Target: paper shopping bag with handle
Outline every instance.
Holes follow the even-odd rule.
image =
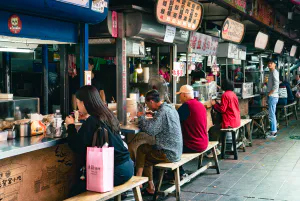
[[[87,190],[101,193],[111,191],[113,190],[114,170],[114,147],[108,147],[108,133],[107,129],[103,128],[98,128],[94,135],[92,146],[87,148],[86,175],[87,173]],[[103,137],[105,138],[105,142],[103,144]],[[101,142],[99,144],[99,137]],[[102,148],[99,147],[101,143]]]

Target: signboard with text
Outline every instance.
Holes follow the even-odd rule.
[[[237,43],[241,43],[243,39],[245,32],[245,25],[242,23],[237,21],[230,18],[228,18],[224,21],[221,34],[222,39],[229,41],[231,41]]]
[[[258,32],[257,37],[256,35],[255,46],[254,44],[255,48],[256,48],[264,50],[266,49],[269,39],[269,35],[266,34],[262,32]]]
[[[297,46],[293,45],[291,48],[290,55],[292,57],[294,57],[296,53],[297,49]]]
[[[284,42],[280,40],[277,40],[277,41],[274,48],[274,53],[281,54],[282,51],[284,46]]]
[[[156,6],[156,17],[159,23],[168,25],[172,26],[191,31],[195,31],[200,27],[202,19],[203,13],[203,8],[201,4],[192,0],[158,0]]]
[[[206,56],[216,56],[217,52],[218,44],[218,38],[196,32],[192,32],[191,34],[190,41],[189,52],[190,52],[203,55]]]
[[[247,4],[247,0],[221,0],[224,2],[232,6],[245,13],[246,13]]]

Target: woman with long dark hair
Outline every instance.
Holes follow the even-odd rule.
[[[119,133],[120,130],[119,121],[103,102],[100,97],[98,90],[92,86],[83,86],[77,91],[76,96],[76,100],[79,111],[81,114],[87,117],[86,121],[82,125],[78,132],[77,131],[74,124],[74,118],[69,116],[67,117],[65,121],[68,127],[67,131],[68,135],[67,140],[69,145],[72,150],[80,155],[82,166],[85,166],[86,160],[86,152],[87,148],[92,146],[93,137],[95,132],[99,127],[107,129],[108,133],[108,143],[110,147],[114,147],[114,185],[117,186],[123,184],[129,180],[133,175],[134,170],[133,163],[130,158],[129,151],[124,145]],[[79,191],[85,191],[85,181],[81,182],[81,186],[80,190],[78,189],[76,193],[82,193]],[[104,135],[101,132],[100,135]],[[101,139],[104,136],[100,136]]]

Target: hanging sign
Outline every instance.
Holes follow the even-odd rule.
[[[165,36],[164,38],[164,42],[171,43],[173,43],[175,36],[176,32],[176,28],[175,27],[167,26],[166,27]]]
[[[173,62],[173,66],[172,75],[175,77],[180,77],[184,75],[183,71],[185,67],[185,63],[183,62]]]
[[[92,84],[91,71],[84,71],[85,75],[84,84],[87,85],[91,85]]]
[[[197,32],[193,32],[191,33],[190,42],[189,51],[195,53],[207,56],[211,55],[212,56],[216,56],[217,52],[218,44],[218,38],[217,38],[203,34]]]
[[[222,29],[222,39],[229,41],[231,41],[237,43],[241,43],[242,40],[244,36],[245,32],[245,26],[244,24],[234,20],[230,18],[228,18],[224,21]]]
[[[118,26],[117,21],[117,13],[116,11],[112,11],[112,37],[116,38],[118,37],[118,33],[117,26],[118,28],[117,24]]]
[[[207,66],[212,66],[212,56],[209,55],[207,58]]]
[[[89,0],[57,0],[55,1],[60,1],[60,2],[72,4],[78,6],[89,8]]]
[[[8,29],[9,29],[11,33],[16,34],[20,33],[20,32],[22,29],[22,22],[18,15],[12,15],[8,20]]]
[[[92,3],[91,9],[94,11],[101,13],[104,13],[104,9],[108,7],[108,4],[106,0],[93,0]]]
[[[276,45],[275,43],[274,53],[281,54],[282,51],[284,46],[284,42],[280,40],[277,40]]]
[[[156,6],[156,17],[159,23],[173,26],[190,31],[195,31],[200,27],[202,19],[203,13],[203,8],[201,4],[192,0],[158,0]]]
[[[296,53],[297,49],[297,46],[293,45],[291,48],[290,55],[292,57],[294,57]]]
[[[269,35],[266,34],[262,32],[258,32],[257,37],[256,35],[255,46],[254,44],[255,48],[256,48],[264,50],[266,47],[268,43],[269,39]]]

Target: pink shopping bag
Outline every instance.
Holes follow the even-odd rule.
[[[112,147],[105,147],[99,148],[96,146],[94,146],[98,140],[97,139],[98,133],[99,129],[95,132],[92,147],[88,147],[87,150],[86,172],[87,178],[87,190],[97,192],[103,193],[104,192],[112,191],[114,186],[114,148]],[[107,130],[105,129],[100,129],[100,130],[104,131],[105,140],[108,144],[108,137]],[[101,147],[104,144],[102,143]]]

